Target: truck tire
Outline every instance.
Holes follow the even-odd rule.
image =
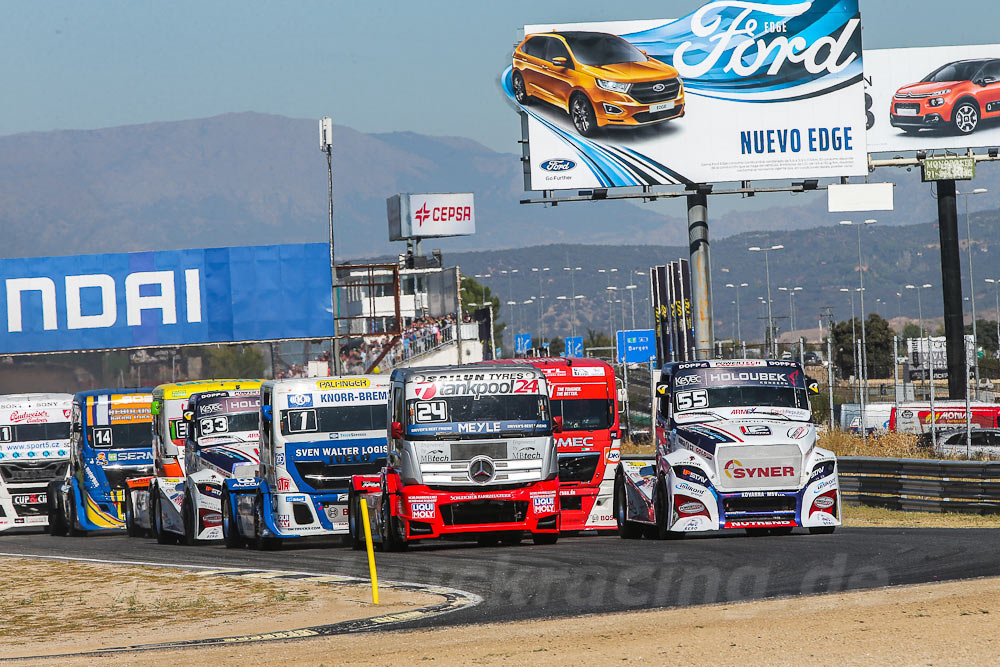
[[[234,508],[230,499],[230,494],[224,491],[222,502],[222,523],[223,539],[224,543],[227,548],[239,548],[245,546],[246,542],[244,537],[240,534],[238,522],[235,513]]]
[[[627,499],[625,491],[624,481],[620,473],[615,477],[614,494],[614,507],[619,536],[623,539],[638,539],[642,536],[643,530],[641,525],[627,519]]]
[[[198,521],[194,507],[194,502],[187,494],[182,504],[182,517],[184,532],[182,539],[184,544],[190,546],[200,545],[203,542],[197,538],[198,532]]]
[[[654,504],[656,519],[655,531],[656,539],[663,540],[674,540],[683,539],[685,533],[675,532],[668,529],[668,517],[670,513],[669,495],[667,491],[665,479],[659,476],[654,496]]]
[[[77,508],[74,494],[71,487],[70,500],[65,514],[66,530],[66,534],[73,537],[86,536],[87,532],[79,529],[77,526]]]
[[[362,501],[359,494],[352,491],[349,496],[349,505],[348,509],[349,519],[349,541],[350,545],[353,550],[360,550],[364,549],[366,545],[366,541],[364,537],[364,527],[361,522],[363,517],[361,513],[360,504]]]
[[[142,537],[145,531],[139,527],[136,522],[134,504],[131,489],[125,488],[125,526],[127,537]]]
[[[61,494],[59,490],[62,484],[58,479],[49,483],[47,489],[48,524],[46,531],[53,535],[59,536],[63,536],[67,535],[67,529],[64,512],[62,512],[61,505],[59,498]]]
[[[151,530],[158,544],[164,545],[177,544],[177,536],[173,533],[164,529],[162,520],[161,503],[159,498],[158,491],[155,487],[150,487],[149,492],[151,497],[150,502],[150,518]]]
[[[407,542],[401,535],[399,520],[391,515],[390,504],[391,500],[388,494],[384,494],[382,500],[382,542],[384,551],[403,551],[407,549]]]
[[[277,550],[281,545],[281,541],[277,538],[263,536],[264,524],[264,503],[262,494],[258,493],[255,497],[254,506],[254,525],[253,548],[257,550],[264,551]]]
[[[533,533],[532,536],[533,543],[536,545],[550,545],[555,544],[558,540],[559,536],[558,531],[554,533]]]

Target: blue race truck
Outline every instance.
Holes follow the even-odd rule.
[[[151,388],[126,389],[102,389],[77,393],[73,398],[71,420],[70,461],[65,478],[50,482],[48,489],[49,519],[50,532],[54,535],[78,535],[97,530],[125,530],[125,496],[128,478],[148,476],[152,471]]]

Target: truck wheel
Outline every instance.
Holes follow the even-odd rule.
[[[350,545],[353,550],[360,550],[364,549],[366,545],[366,541],[364,537],[364,527],[361,522],[363,518],[361,514],[360,504],[362,501],[359,494],[352,492],[349,496],[348,520],[349,526],[349,541]]]
[[[820,526],[818,527],[811,527],[808,529],[810,534],[833,534],[835,530],[835,526]]]
[[[150,506],[150,522],[153,535],[156,539],[157,543],[163,545],[176,544],[177,540],[175,535],[171,532],[165,530],[163,526],[161,508],[161,503],[158,496],[158,491],[152,486],[149,491],[151,497]]]
[[[264,503],[262,494],[258,494],[255,498],[254,505],[254,536],[253,547],[258,550],[274,550],[280,547],[280,539],[264,536],[263,532],[265,524],[264,517]]]
[[[223,540],[227,548],[239,548],[245,546],[245,540],[239,532],[238,523],[234,512],[234,508],[230,499],[230,495],[224,491],[222,503],[222,518]]]
[[[71,492],[70,497],[70,501],[66,509],[65,518],[67,535],[75,537],[86,536],[88,532],[81,530],[77,527],[78,523],[77,518],[77,509],[75,499],[75,495]]]
[[[391,501],[389,495],[384,493],[382,501],[382,543],[385,551],[401,551],[406,550],[407,546],[406,540],[402,536],[402,532],[399,520],[391,515],[390,504]]]
[[[621,475],[616,475],[614,490],[614,507],[619,536],[623,539],[639,539],[642,534],[642,526],[627,519],[627,499],[624,485],[624,481]]]
[[[50,534],[58,536],[65,536],[67,533],[66,521],[59,502],[61,481],[56,480],[49,483],[47,490],[48,524],[46,529]]]
[[[535,533],[531,535],[534,545],[551,545],[556,543],[559,537],[559,533]]]
[[[199,533],[199,528],[193,501],[190,496],[186,496],[182,505],[182,516],[184,532],[183,541],[187,546],[194,546],[203,542],[196,537]]]
[[[132,493],[130,489],[125,489],[125,527],[127,536],[132,537],[142,537],[144,531],[137,525],[135,515],[134,502],[132,497]]]
[[[681,532],[676,532],[668,530],[668,517],[670,513],[670,509],[669,496],[667,491],[665,479],[661,476],[658,480],[654,497],[654,503],[656,523],[656,539],[663,540],[674,540],[683,539],[685,534]]]

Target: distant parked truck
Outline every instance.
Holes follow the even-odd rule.
[[[375,493],[351,492],[351,516],[358,517],[361,502],[366,502],[373,538],[383,550],[399,550],[414,541],[450,536],[477,539],[481,544],[518,543],[528,531],[537,545],[555,543],[559,535],[559,466],[553,431],[558,432],[561,418],[552,418],[545,374],[532,366],[492,367],[482,365],[398,369],[391,374],[389,456]],[[360,547],[364,528],[356,521],[350,524],[355,547]]]
[[[72,394],[29,393],[25,394],[0,395],[0,531],[29,526],[45,527],[48,523],[47,486],[50,481],[64,477],[68,464]]]
[[[55,535],[81,535],[91,530],[125,530],[125,493],[128,478],[148,477],[152,471],[151,428],[151,388],[128,388],[124,389],[103,389],[78,393],[73,397],[71,451],[69,468],[64,478],[48,483],[49,531]]]
[[[177,542],[183,534],[182,510],[185,493],[185,471],[184,448],[191,417],[184,419],[191,394],[210,391],[229,391],[238,396],[258,396],[261,381],[253,379],[234,379],[181,382],[157,386],[153,391],[151,411],[153,417],[152,428],[153,473],[151,477],[129,479],[126,497],[126,525],[129,536],[138,536],[150,531],[159,543]]]
[[[966,406],[965,401],[940,400],[934,403],[934,419],[932,420],[930,401],[905,402],[893,407],[889,421],[889,430],[902,433],[922,434],[931,432],[932,421],[938,431],[966,427]],[[970,405],[971,411],[970,420],[972,428],[997,428],[1000,424],[1000,404],[972,401]]]
[[[378,487],[378,473],[386,463],[386,433],[388,378],[374,375],[306,378],[264,382],[260,392],[260,464],[235,465],[232,478],[225,480],[222,499],[223,534],[227,548],[248,544],[259,549],[277,548],[283,540],[322,536],[348,535],[350,522],[349,499],[352,489],[361,492]]]

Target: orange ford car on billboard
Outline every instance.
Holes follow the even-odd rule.
[[[643,126],[684,116],[684,90],[677,69],[652,58],[619,36],[600,32],[566,31],[528,35],[516,48],[513,55],[512,84],[516,101],[524,106],[537,99],[556,105],[569,113],[575,129],[583,136],[593,136],[598,128],[614,125],[629,126]]]

